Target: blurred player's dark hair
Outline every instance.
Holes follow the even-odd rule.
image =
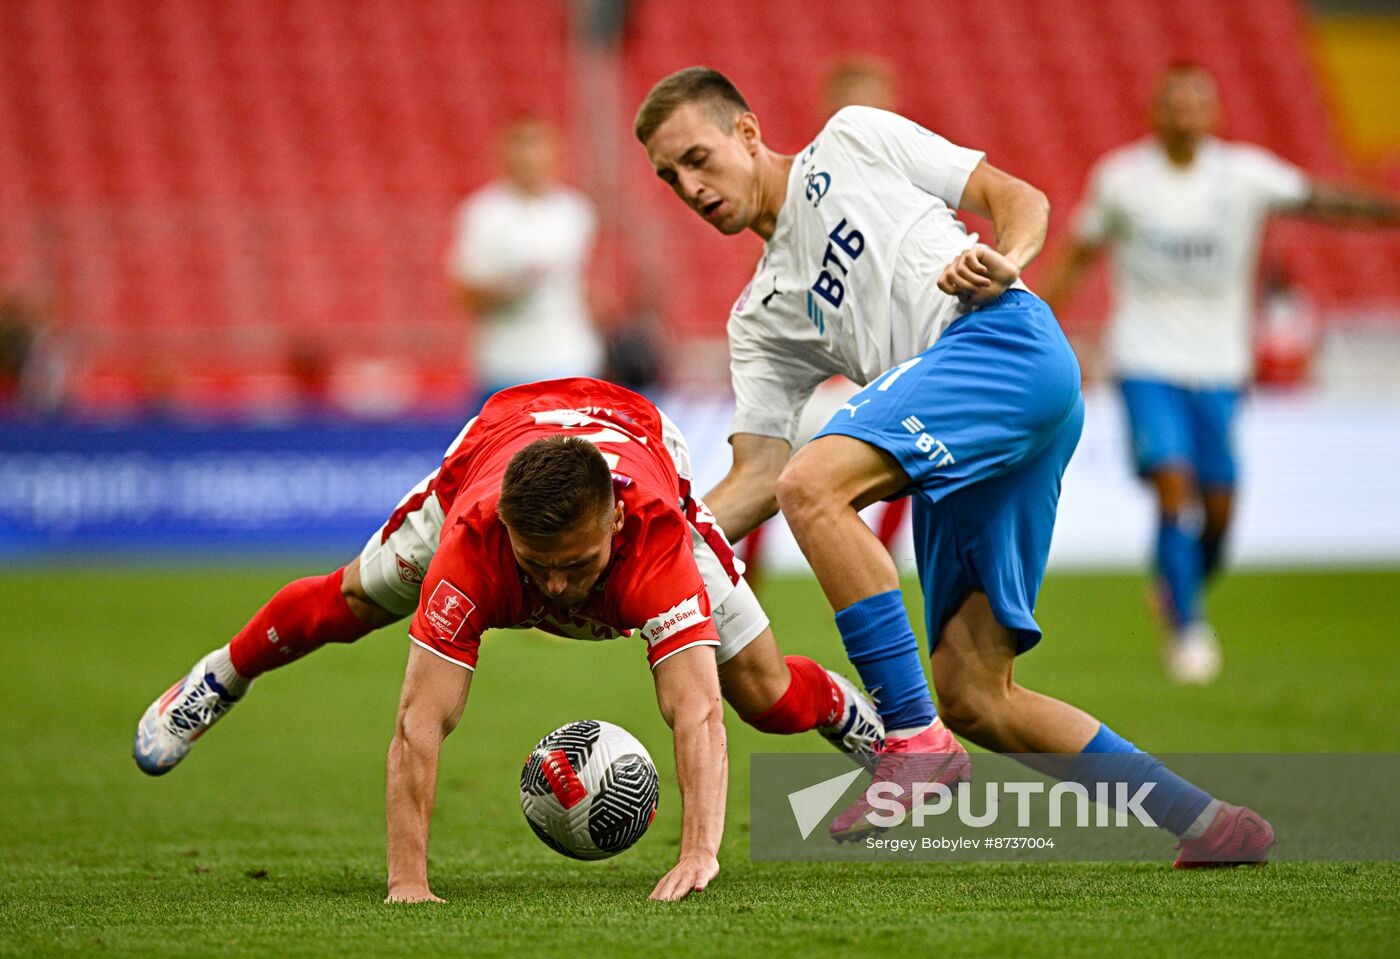
[[[1167,76],[1186,73],[1191,74],[1204,74],[1208,76],[1213,76],[1212,72],[1203,62],[1187,58],[1177,58],[1170,61],[1162,71],[1161,76]]]
[[[896,104],[894,69],[889,61],[877,56],[856,54],[842,57],[833,63],[823,78],[823,98],[826,115],[830,116],[846,106],[855,105],[868,106],[894,111]]]
[[[1203,80],[1213,85],[1216,81],[1214,73],[1203,63],[1188,59],[1175,59],[1168,63],[1158,76],[1155,85],[1155,91],[1158,96],[1171,84],[1184,79]]]
[[[640,106],[634,124],[634,131],[639,141],[645,144],[662,124],[682,105],[693,102],[702,103],[712,110],[717,121],[723,124],[742,114],[751,111],[749,105],[735,85],[721,73],[709,67],[693,66],[676,72],[660,80],[651,90]]]
[[[614,499],[611,471],[601,453],[593,443],[579,438],[558,435],[537,440],[518,451],[507,464],[497,505],[498,517],[512,532],[528,540],[544,540],[577,528],[582,521],[599,518],[613,507]]]

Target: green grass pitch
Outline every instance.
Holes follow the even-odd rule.
[[[1392,956],[1400,929],[1400,866],[1392,864],[1276,864],[1260,869],[1178,874],[1157,864],[762,864],[747,859],[748,752],[827,749],[811,736],[779,740],[756,733],[730,716],[731,796],[720,877],[708,892],[680,904],[649,904],[644,897],[675,855],[679,823],[668,733],[657,713],[644,658],[634,643],[587,644],[510,632],[488,637],[464,721],[444,750],[431,873],[446,906],[383,906],[383,767],[407,646],[402,626],[323,652],[259,681],[251,695],[174,773],[155,781],[140,775],[129,756],[133,726],[144,706],[203,652],[225,638],[293,570],[112,571],[74,568],[0,575],[0,955],[372,956],[377,955],[744,955],[1125,956],[1354,954]],[[1234,575],[1212,598],[1228,657],[1222,681],[1206,689],[1175,689],[1160,676],[1138,576],[1057,576],[1046,584],[1039,613],[1048,639],[1020,663],[1020,680],[1089,709],[1144,746],[1159,751],[1400,751],[1400,572]],[[606,863],[575,863],[551,853],[530,834],[517,807],[518,767],[537,738],[565,721],[593,717],[619,722],[649,745],[663,776],[661,807],[651,832],[631,851]],[[847,669],[825,603],[810,579],[769,582],[765,596],[784,646]]]

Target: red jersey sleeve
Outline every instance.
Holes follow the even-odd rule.
[[[493,564],[479,549],[471,550],[465,544],[474,538],[463,534],[463,526],[457,525],[443,531],[441,543],[429,566],[423,582],[419,605],[409,629],[410,641],[458,665],[474,670],[477,663],[481,634],[488,628],[502,622],[503,600],[499,583],[488,574]]]
[[[719,637],[712,620],[709,599],[693,556],[689,531],[679,512],[652,519],[628,564],[633,575],[622,599],[623,616],[630,623],[641,623],[637,633],[646,641],[648,662],[653,669],[666,658],[692,646],[719,646]]]

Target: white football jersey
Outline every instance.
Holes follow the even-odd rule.
[[[1108,332],[1108,351],[1116,376],[1163,380],[1187,387],[1237,386],[1249,377],[1253,364],[1250,337],[1253,290],[1261,234],[1269,213],[1305,203],[1311,190],[1306,174],[1260,147],[1207,139],[1188,168],[1173,165],[1156,139],[1148,138],[1110,152],[1096,164],[1073,226],[1079,240],[1108,245],[1115,299]]]
[[[596,375],[602,368],[603,346],[589,315],[585,287],[585,273],[596,230],[596,218],[591,201],[580,192],[560,185],[539,196],[526,195],[504,182],[495,182],[474,193],[459,208],[447,265],[451,278],[461,283],[500,284],[528,283],[529,293],[482,316],[475,365],[485,384],[493,387],[572,375]]]
[[[793,163],[775,229],[752,281],[735,303],[728,325],[732,379],[737,405],[730,433],[752,433],[795,441],[800,412],[817,385],[836,373],[863,385],[929,347],[966,308],[934,285],[945,266],[978,238],[968,233],[952,212],[983,153],[959,147],[901,116],[872,108],[851,106],[840,110]]]

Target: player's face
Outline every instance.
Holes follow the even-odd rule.
[[[825,93],[827,115],[833,115],[842,108],[853,105],[873,107],[886,110],[893,110],[895,106],[894,92],[889,77],[875,72],[853,72],[832,82]]]
[[[613,536],[621,530],[624,518],[623,505],[619,502],[600,518],[590,518],[548,541],[543,542],[526,539],[507,529],[518,564],[542,594],[552,602],[565,609],[576,609],[587,600],[610,561]]]
[[[502,164],[509,179],[528,192],[541,192],[556,179],[558,162],[558,146],[554,132],[547,124],[538,120],[525,120],[517,123],[507,134],[502,145]]]
[[[747,229],[758,213],[760,180],[755,160],[761,144],[756,118],[750,113],[741,114],[726,130],[710,107],[699,103],[687,103],[678,108],[655,132],[645,145],[651,162],[658,175],[684,203],[723,234],[734,235]]]
[[[1193,71],[1174,74],[1164,79],[1157,93],[1154,114],[1155,126],[1160,137],[1169,142],[1194,142],[1211,133],[1216,124],[1218,116],[1218,99],[1214,82],[1206,73]]]

